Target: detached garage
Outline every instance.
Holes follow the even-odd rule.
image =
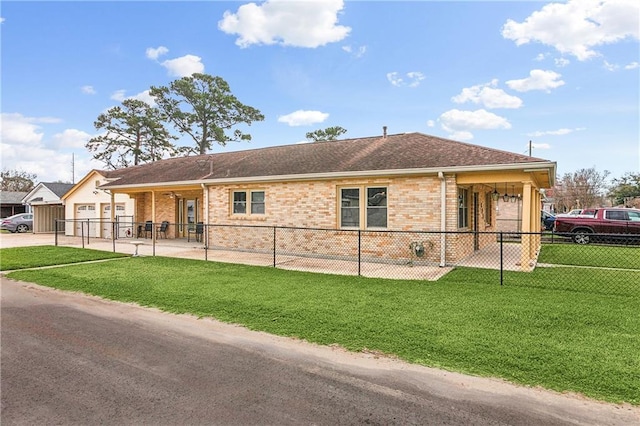
[[[75,185],[55,182],[40,182],[22,199],[23,203],[29,205],[34,215],[33,224],[33,233],[51,233],[55,231],[55,220],[65,218],[65,210],[63,204],[62,197]]]

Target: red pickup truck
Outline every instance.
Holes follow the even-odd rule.
[[[570,236],[575,243],[582,244],[586,244],[597,239],[606,241],[621,240],[625,241],[636,240],[640,241],[640,210],[636,209],[620,208],[603,208],[595,210],[594,216],[555,217],[554,232],[560,235]]]

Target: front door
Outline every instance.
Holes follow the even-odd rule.
[[[194,228],[198,220],[199,222],[198,203],[198,199],[178,199],[178,220],[179,224],[178,229],[178,233],[180,237],[187,237],[189,229]]]

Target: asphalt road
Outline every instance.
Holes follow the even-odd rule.
[[[189,425],[206,424],[237,425],[349,425],[353,424],[544,425],[572,424],[589,425],[621,425],[640,424],[640,411],[635,407],[610,405],[575,396],[516,386],[497,380],[478,378],[416,366],[370,354],[356,354],[332,347],[321,347],[297,340],[278,337],[211,320],[164,313],[154,310],[8,280],[2,276],[1,283],[1,422],[3,426],[23,424]]]

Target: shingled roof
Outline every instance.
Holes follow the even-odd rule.
[[[383,136],[308,143],[196,156],[173,158],[110,172],[110,177],[120,177],[104,187],[121,187],[159,183],[186,182],[245,178],[267,178],[279,176],[298,176],[320,174],[333,174],[337,176],[354,172],[452,168],[469,169],[475,167],[544,163],[553,164],[547,160],[418,133],[407,133]]]

